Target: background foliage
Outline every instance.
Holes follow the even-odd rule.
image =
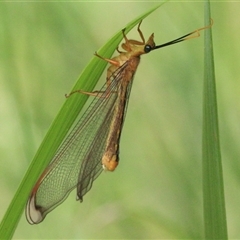
[[[30,226],[23,217],[13,237],[20,239],[70,238],[201,238],[203,233],[201,166],[201,158],[203,62],[203,37],[154,52],[143,57],[135,78],[121,143],[120,165],[114,173],[103,173],[96,181],[91,191],[86,195],[82,204],[75,201],[75,192],[59,207],[50,214],[40,225]],[[0,154],[0,187],[1,191],[0,206],[0,216],[4,215],[5,211],[47,130],[65,100],[64,94],[69,92],[87,62],[92,58],[92,54],[112,35],[135,17],[155,4],[134,2],[128,3],[18,3],[0,3],[0,59],[1,63],[0,74],[1,83],[0,94]],[[239,80],[239,48],[237,43],[239,3],[212,3],[212,16],[214,20],[213,33],[220,128],[229,238],[239,238],[238,218],[240,214],[239,203],[239,140]],[[143,22],[142,29],[147,38],[154,31],[157,45],[176,38],[203,26],[203,3],[174,2],[165,4]],[[134,29],[128,36],[138,38],[138,33]],[[105,75],[99,85],[103,84]]]

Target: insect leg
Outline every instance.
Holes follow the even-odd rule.
[[[100,58],[101,59],[106,61],[115,66],[119,67],[120,65],[119,61],[118,61],[111,59],[105,58],[101,56],[100,56],[96,51],[94,55]]]
[[[102,91],[97,91],[89,92],[81,90],[77,90],[73,91],[71,93],[67,94],[65,94],[65,97],[68,98],[73,94],[75,93],[79,93],[91,96],[97,96],[101,93],[105,93]]]

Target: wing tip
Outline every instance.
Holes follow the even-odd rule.
[[[30,225],[31,224],[37,224],[43,221],[44,217],[45,217],[42,213],[38,207],[36,207],[35,200],[35,196],[33,195],[34,196],[30,196],[26,206],[25,212],[26,218]]]

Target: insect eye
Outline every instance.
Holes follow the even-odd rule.
[[[149,53],[152,49],[153,48],[149,45],[145,45],[144,50],[145,53]]]

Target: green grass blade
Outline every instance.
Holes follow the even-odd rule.
[[[49,163],[69,130],[86,102],[88,96],[79,94],[75,94],[66,100],[45,137],[34,158],[14,197],[0,225],[0,239],[10,239],[13,235],[23,211],[25,205],[30,192],[39,175]],[[93,58],[83,71],[73,89],[74,90],[79,89],[83,89],[86,91],[92,91],[108,63],[94,56]],[[122,33],[120,29],[98,52],[100,55],[109,58],[114,52],[116,48],[122,40]],[[163,4],[163,2],[135,19],[126,26],[126,33],[130,31],[140,20],[145,18]]]
[[[205,31],[205,57],[204,84],[203,117],[203,192],[204,214],[205,239],[227,239],[227,228],[224,196],[223,175],[221,157],[218,124],[217,102],[216,93],[213,50],[211,28]],[[209,1],[206,1],[205,6],[205,25],[210,25],[210,5]]]

